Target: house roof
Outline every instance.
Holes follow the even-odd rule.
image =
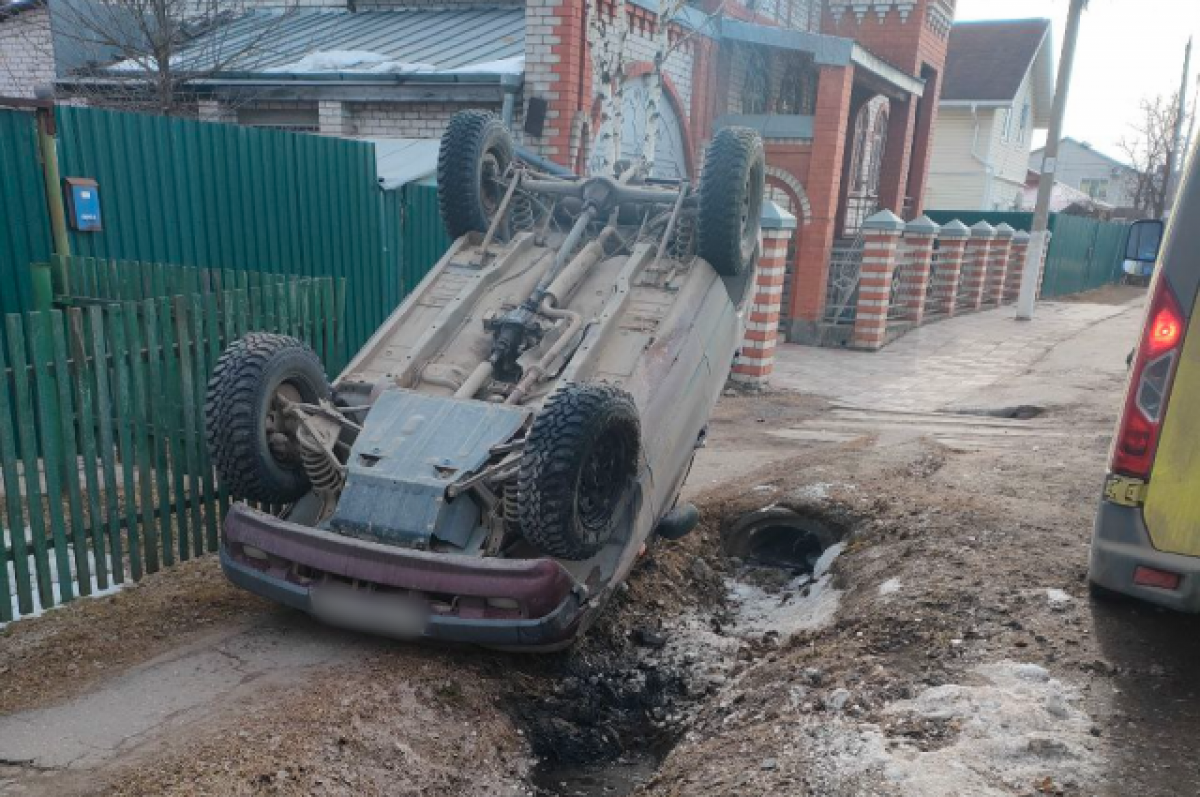
[[[954,104],[976,103],[1008,104],[1015,99],[1028,74],[1032,74],[1035,99],[1035,124],[1048,119],[1053,91],[1053,68],[1050,44],[1051,22],[1047,19],[1001,20],[958,23],[953,26],[949,39],[941,101]]]
[[[299,74],[395,74],[406,71],[429,73],[462,72],[475,65],[486,67],[481,72],[507,72],[524,53],[524,10],[519,7],[491,7],[474,6],[451,8],[401,8],[352,12],[345,9],[255,10],[196,38],[173,57],[174,67],[181,72],[210,72],[214,63],[226,62],[221,72],[280,75]],[[345,55],[375,56],[375,69],[354,64]]]

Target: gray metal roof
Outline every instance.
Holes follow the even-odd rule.
[[[438,155],[440,143],[439,139],[387,138],[367,138],[375,147],[378,180],[382,190],[393,190],[406,184],[426,178],[436,173]]]
[[[475,64],[517,57],[524,54],[524,9],[517,7],[465,7],[461,8],[398,8],[390,10],[352,12],[342,9],[304,9],[284,13],[268,10],[255,10],[195,39],[176,56],[179,71],[209,71],[214,63],[245,52],[224,67],[223,72],[257,72],[287,66],[316,51],[368,51],[406,62],[426,64],[447,70]]]

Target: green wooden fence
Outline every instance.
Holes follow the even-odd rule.
[[[0,109],[0,313],[20,312],[34,309],[30,271],[30,263],[46,262],[51,253],[51,240],[44,183],[38,155],[35,118],[32,113]],[[5,341],[5,333],[0,329],[0,345]]]
[[[0,623],[104,590],[217,548],[219,521],[229,501],[215,479],[204,442],[203,394],[215,360],[228,342],[254,329],[295,335],[312,345],[332,372],[341,364],[344,286],[330,278],[254,279],[247,274],[140,264],[114,264],[74,259],[66,264],[82,286],[73,306],[58,310],[6,315],[7,346],[0,348],[0,459],[3,508],[0,517]]]

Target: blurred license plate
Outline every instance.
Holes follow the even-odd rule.
[[[420,637],[425,631],[428,620],[428,611],[422,603],[402,595],[367,591],[336,583],[318,585],[311,592],[312,613],[324,621],[347,628],[403,638]]]

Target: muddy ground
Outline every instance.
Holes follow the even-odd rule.
[[[969,402],[971,413],[857,413],[794,392],[725,396],[687,491],[705,512],[703,527],[681,542],[653,544],[615,605],[581,643],[566,653],[538,657],[402,644],[341,633],[232,589],[211,559],[189,564],[119,593],[10,625],[0,636],[0,787],[5,794],[670,795],[1167,795],[1200,793],[1200,766],[1189,748],[1195,732],[1197,621],[1133,604],[1093,602],[1086,590],[1087,543],[1124,370],[1123,330],[1112,337],[1065,344],[1018,379]],[[763,509],[792,512],[841,543],[819,561],[782,568],[728,555],[724,542],[741,519]],[[1041,408],[1018,419],[975,414],[1023,404]]]

